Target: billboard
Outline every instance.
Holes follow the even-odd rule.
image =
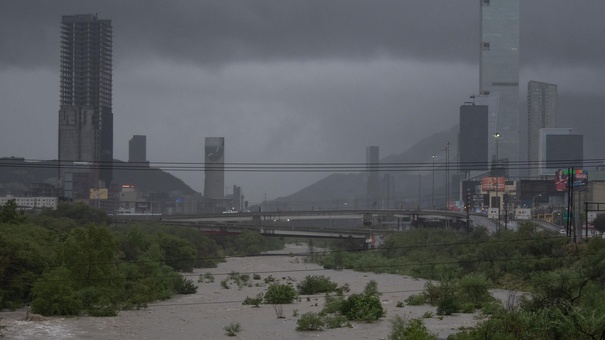
[[[104,188],[100,189],[90,189],[89,192],[89,199],[108,199],[108,189]]]
[[[568,185],[568,181],[571,176],[572,182],[573,190],[580,191],[584,191],[588,190],[588,175],[586,170],[580,169],[562,169],[558,169],[555,173],[555,175],[553,179],[555,186],[556,191],[567,191]]]
[[[515,219],[518,219],[527,220],[531,219],[531,209],[527,208],[516,208],[515,211]]]
[[[505,178],[503,177],[483,177],[481,183],[481,189],[483,192],[492,191],[504,191],[505,189]]]

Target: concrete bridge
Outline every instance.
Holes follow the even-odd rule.
[[[407,229],[411,225],[422,226],[428,223],[442,223],[446,220],[451,226],[466,224],[466,215],[459,212],[431,210],[315,210],[313,211],[286,211],[243,213],[234,212],[218,214],[193,216],[189,215],[176,216],[144,215],[117,215],[112,218],[117,222],[124,222],[136,220],[156,220],[168,225],[176,225],[193,227],[207,234],[235,234],[248,230],[256,231],[267,236],[294,237],[343,238],[364,239],[366,243],[374,243],[376,238],[386,233]]]

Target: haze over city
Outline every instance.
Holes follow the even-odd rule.
[[[458,124],[458,107],[478,91],[479,65],[479,17],[478,0],[426,2],[428,1],[277,1],[232,2],[102,1],[35,1],[3,2],[0,7],[0,114],[3,122],[0,137],[0,157],[16,156],[31,159],[57,159],[57,115],[59,108],[59,25],[62,15],[97,12],[100,18],[111,19],[113,27],[113,79],[114,159],[128,159],[128,141],[134,134],[147,135],[147,159],[153,163],[204,163],[204,137],[225,136],[225,163],[364,163],[366,146],[379,145],[381,156],[402,153],[420,139]],[[605,86],[604,48],[600,34],[605,31],[605,3],[598,1],[537,0],[520,2],[520,97],[525,97],[527,80],[536,80],[557,84],[562,105],[559,114],[560,125],[579,128],[585,135],[588,150],[604,143],[600,127],[605,125],[603,93]],[[239,185],[250,202],[257,202],[293,193],[323,177],[326,173],[284,173],[226,172],[225,185]],[[173,172],[196,190],[203,191],[204,175],[201,166],[199,171]],[[520,116],[527,112],[522,102]]]

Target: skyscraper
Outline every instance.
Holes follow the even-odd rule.
[[[480,95],[495,95],[499,96],[497,114],[494,118],[490,115],[490,128],[495,126],[495,131],[498,135],[499,153],[497,162],[509,163],[514,167],[519,158],[519,37],[519,0],[481,0],[480,11],[481,25],[480,66]]]
[[[89,184],[91,188],[108,188],[112,180],[113,144],[112,81],[112,28],[110,20],[98,19],[96,14],[62,16],[61,25],[60,94],[58,156],[60,164],[59,174],[61,183],[64,183],[64,174],[69,171],[68,166],[74,162],[85,162],[91,165]]]
[[[204,197],[212,199],[224,199],[224,152],[225,144],[224,137],[205,137],[205,166]]]
[[[528,81],[528,88],[527,100],[528,110],[528,148],[529,174],[532,176],[539,176],[539,168],[538,163],[540,151],[540,129],[545,128],[557,128],[557,85],[534,81]]]
[[[380,195],[380,173],[379,168],[380,164],[379,155],[379,146],[368,146],[366,149],[366,163],[367,185],[367,201],[366,203],[368,208],[377,208],[379,203]]]
[[[133,135],[129,142],[129,163],[141,163],[138,165],[143,165],[147,162],[146,155],[146,135]]]

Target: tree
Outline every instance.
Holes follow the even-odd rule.
[[[598,214],[596,218],[593,220],[593,224],[596,230],[600,232],[601,234],[605,233],[605,214]]]
[[[26,218],[24,215],[23,211],[18,211],[18,207],[15,200],[13,199],[7,201],[0,212],[0,223],[17,224],[24,222]]]

